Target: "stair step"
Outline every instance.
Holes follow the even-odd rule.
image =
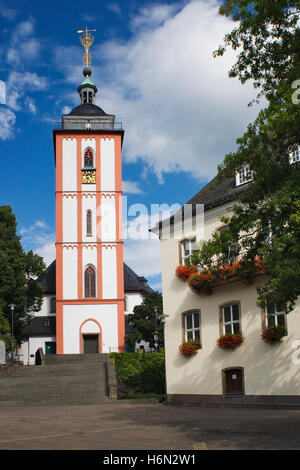
[[[106,371],[105,362],[109,360],[109,354],[81,355],[52,355],[46,356],[46,365],[36,366],[24,366],[17,369],[10,375],[0,379],[0,407],[6,404],[13,406],[34,406],[95,404],[102,403],[109,401],[107,394]]]

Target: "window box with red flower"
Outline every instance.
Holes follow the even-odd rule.
[[[234,334],[226,334],[217,339],[217,343],[219,347],[223,349],[227,349],[231,350],[235,348],[241,344],[244,340],[244,338],[240,333],[236,333]]]
[[[184,281],[188,280],[191,275],[192,274],[197,272],[197,270],[196,266],[192,265],[182,265],[177,267],[176,270],[176,276],[180,279]]]
[[[183,356],[188,357],[194,356],[198,351],[201,347],[201,343],[199,341],[195,340],[191,341],[186,341],[181,344],[180,343],[179,350],[180,352]]]
[[[264,330],[261,336],[262,339],[267,343],[271,345],[278,344],[283,342],[283,338],[286,334],[286,330],[284,327],[280,326],[275,327],[273,326],[274,327],[269,327]]]
[[[243,261],[236,261],[229,264],[221,265],[217,265],[210,269],[199,271],[195,265],[186,266],[186,265],[176,267],[176,276],[180,279],[184,281],[188,280],[189,286],[193,292],[200,294],[202,293],[211,294],[213,287],[223,284],[224,282],[241,280],[248,284],[252,282],[252,278],[254,275],[265,274],[265,269],[261,260],[257,258],[254,263]]]

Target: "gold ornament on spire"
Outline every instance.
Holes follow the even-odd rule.
[[[91,58],[89,53],[89,49],[93,43],[94,42],[94,38],[91,33],[92,32],[96,31],[96,29],[93,29],[89,30],[86,26],[85,30],[78,30],[77,32],[78,34],[82,34],[80,37],[81,44],[82,44],[85,50],[85,53],[83,57],[83,63],[85,67],[89,67],[91,63]]]

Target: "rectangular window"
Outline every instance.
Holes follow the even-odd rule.
[[[191,256],[193,252],[196,248],[195,243],[195,238],[191,239],[183,240],[181,243],[181,248],[182,264],[186,265],[190,264],[191,258]]]
[[[273,327],[282,327],[286,328],[286,313],[281,309],[273,305],[269,302],[267,305],[265,315],[265,326],[266,328]]]
[[[297,147],[294,151],[289,154],[289,160],[290,164],[297,163],[295,162],[300,162],[300,146],[297,146]]]
[[[253,178],[253,172],[250,168],[249,165],[244,165],[244,166],[237,170],[236,173],[236,186],[238,186],[248,182],[252,180]]]
[[[184,337],[185,341],[191,341],[195,340],[200,341],[200,313],[198,312],[191,312],[184,315]]]
[[[233,334],[240,333],[241,331],[240,316],[239,305],[237,304],[230,304],[226,305],[221,308],[222,320],[222,333],[225,334]]]

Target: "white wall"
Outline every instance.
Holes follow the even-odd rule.
[[[143,300],[143,295],[140,293],[133,293],[127,292],[129,293],[125,293],[126,301],[126,308],[125,313],[133,313],[133,311],[134,307],[141,304]]]
[[[24,362],[24,365],[35,365],[35,355],[36,351],[40,348],[42,348],[45,355],[45,343],[48,342],[55,342],[57,337],[53,336],[43,336],[39,337],[37,336],[35,337],[30,337],[29,340],[22,343],[21,348],[18,352],[19,352],[20,360]]]
[[[77,247],[64,247],[63,250],[63,299],[78,299],[78,274],[77,276],[78,268],[78,264],[77,260],[78,256]]]
[[[101,191],[115,191],[115,148],[114,139],[102,138],[100,143],[101,147]]]
[[[63,138],[63,152],[62,156],[63,166],[63,191],[77,191],[77,140],[72,138],[67,139]]]
[[[63,195],[63,242],[77,242],[77,197],[68,195]]]
[[[116,204],[115,197],[108,197],[102,196],[101,201],[101,237],[102,241],[107,241],[111,242],[116,240]]]
[[[116,246],[102,246],[102,287],[103,299],[112,299],[117,298],[117,263]]]
[[[118,324],[117,305],[111,304],[93,305],[64,305],[63,310],[64,346],[64,354],[80,354],[80,339],[79,337],[80,327],[84,321],[91,318],[96,320],[101,325],[102,331],[102,337],[103,353],[108,353],[110,346],[115,351],[118,346]],[[89,331],[86,331],[88,327],[96,328],[90,323],[85,327],[85,333],[86,332],[94,332],[93,330]]]

